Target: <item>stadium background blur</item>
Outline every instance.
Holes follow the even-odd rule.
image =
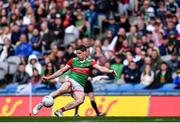
[[[2,0],[0,3],[0,91],[1,99],[0,116],[27,116],[31,111],[32,106],[39,101],[45,95],[60,87],[62,83],[67,79],[68,72],[54,80],[43,82],[41,80],[42,75],[49,75],[58,69],[64,66],[68,60],[76,56],[75,50],[77,46],[83,44],[88,48],[89,56],[97,61],[98,64],[116,70],[118,74],[115,78],[112,74],[104,74],[93,69],[92,76],[92,81],[95,94],[100,96],[97,97],[97,102],[100,110],[108,112],[107,116],[180,116],[179,108],[180,68],[179,52],[180,46],[180,0],[85,0]],[[80,113],[83,116],[94,116],[93,112],[86,100]],[[47,116],[51,115],[51,110],[45,109],[40,116]],[[22,112],[18,106],[24,108],[29,106],[27,112]],[[54,110],[60,106],[56,102],[52,110]],[[64,100],[69,100],[70,96],[63,96]],[[64,115],[73,116],[72,111]],[[28,95],[33,95],[32,99]]]

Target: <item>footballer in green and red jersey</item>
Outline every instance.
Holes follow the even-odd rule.
[[[88,58],[82,61],[80,61],[78,57],[76,57],[74,58],[69,60],[67,64],[70,66],[71,66],[71,72],[69,74],[69,78],[72,79],[77,82],[82,86],[84,87],[85,83],[87,80],[90,74],[93,67],[96,63],[96,61],[90,58]]]

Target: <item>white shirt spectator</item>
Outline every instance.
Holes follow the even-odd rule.
[[[33,68],[36,68],[38,71],[40,75],[41,73],[42,67],[37,58],[33,53],[32,55],[30,55],[28,59],[28,63],[25,68],[25,70],[29,75],[30,76],[34,75],[33,74]],[[35,62],[34,62],[31,60],[35,60]]]
[[[154,72],[152,71],[150,71],[150,74],[145,74],[144,71],[141,75],[141,82],[140,83],[146,86],[150,85],[153,81],[154,79]]]

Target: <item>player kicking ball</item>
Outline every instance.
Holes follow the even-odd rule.
[[[93,68],[94,68],[102,72],[108,73],[112,73],[116,75],[116,72],[105,67],[103,67],[99,65],[93,60],[91,58],[87,58],[87,50],[85,46],[83,45],[81,45],[76,49],[77,57],[74,58],[69,60],[65,66],[57,71],[53,74],[49,76],[43,76],[42,80],[48,80],[53,79],[61,75],[70,69],[71,71],[69,74],[69,79],[65,82],[63,83],[61,87],[54,92],[53,92],[48,96],[50,96],[55,99],[57,97],[62,95],[66,93],[70,93],[73,95],[74,101],[69,103],[65,106],[57,110],[56,110],[54,114],[58,117],[59,117],[63,116],[63,112],[74,108],[80,105],[84,102],[85,97],[84,88],[85,82],[87,81],[92,69]],[[41,102],[35,106],[33,110],[33,114],[36,115],[40,110],[43,106],[43,103]]]

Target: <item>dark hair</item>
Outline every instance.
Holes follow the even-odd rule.
[[[44,75],[46,75],[54,73],[56,70],[53,63],[50,62],[46,64],[46,69],[45,67]],[[50,72],[47,68],[49,66],[51,65],[52,68]]]
[[[151,70],[152,69],[151,66],[152,65],[146,65],[144,66],[143,75],[147,74],[151,76],[152,72],[151,74]],[[146,74],[145,68],[146,66],[150,66],[150,68],[151,68],[148,74],[147,72]]]
[[[25,66],[25,64],[21,62],[19,65],[20,66]]]
[[[81,45],[77,47],[76,50],[79,50],[85,52],[83,51],[87,51],[87,48],[83,45]]]
[[[37,68],[33,68],[33,71],[38,71],[38,69]]]

